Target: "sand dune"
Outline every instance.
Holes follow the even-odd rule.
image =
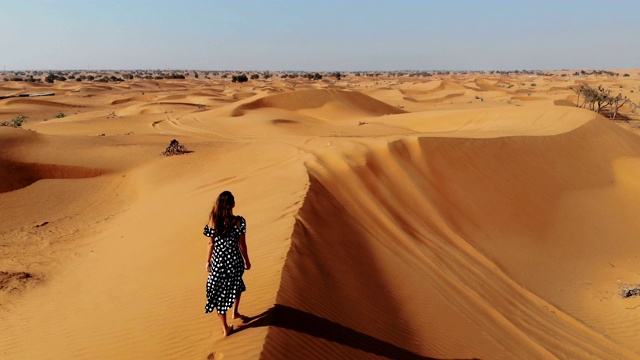
[[[0,128],[0,359],[256,359],[383,359],[635,359],[640,357],[640,298],[621,298],[619,287],[640,283],[637,264],[640,202],[640,161],[639,116],[630,106],[622,109],[630,121],[613,121],[576,107],[572,87],[581,82],[611,86],[629,96],[637,96],[638,76],[623,78],[454,74],[421,78],[405,76],[343,77],[340,81],[272,78],[232,84],[228,79],[138,80],[123,83],[1,84],[0,95],[38,90],[57,92],[53,99],[0,99],[0,122],[21,114],[28,117],[22,129]],[[254,268],[244,274],[248,289],[240,310],[251,318],[248,322],[231,321],[239,331],[223,339],[216,317],[203,315],[206,239],[200,234],[215,196],[224,189],[236,194],[236,212],[248,220],[248,245]],[[159,155],[173,138],[193,152],[166,158]]]
[[[33,99],[24,99],[21,98],[17,99],[10,99],[3,104],[6,105],[23,104],[33,106],[44,106],[55,107],[60,108],[60,107],[64,108],[71,107],[79,107],[80,105],[71,104],[45,100]]]
[[[264,351],[287,357],[316,353],[322,359],[346,353],[355,358],[370,358],[371,353],[383,356],[391,349],[400,348],[412,354],[440,358],[634,358],[640,348],[614,340],[594,330],[609,326],[605,334],[637,332],[636,320],[630,318],[614,320],[601,301],[607,297],[615,308],[616,279],[622,274],[637,273],[631,264],[612,270],[608,262],[618,264],[639,251],[637,243],[630,238],[638,230],[632,219],[640,193],[624,184],[613,185],[618,176],[611,167],[616,159],[638,157],[640,150],[638,139],[600,118],[567,133],[548,137],[503,137],[491,139],[467,139],[419,137],[374,147],[364,152],[358,166],[352,166],[354,154],[342,159],[331,156],[313,166],[310,190],[299,215],[285,269],[277,303],[330,321],[318,324],[323,335],[290,337],[284,330],[270,332]],[[328,342],[332,329],[344,326],[354,333],[350,340]],[[607,233],[609,218],[625,224],[625,230]],[[631,197],[614,201],[602,192],[614,197],[627,193]],[[344,347],[366,350],[353,353]],[[293,330],[304,325],[292,323]],[[624,201],[624,210],[616,209]],[[556,157],[560,153],[575,155]]]
[[[115,100],[111,102],[111,105],[117,105],[124,104],[132,102],[142,102],[147,103],[153,101],[153,97],[146,95],[148,96],[136,96],[123,99],[121,99]]]
[[[27,186],[39,180],[46,179],[72,179],[94,177],[102,175],[103,171],[96,169],[49,164],[27,163],[19,163],[0,159],[0,171],[3,181],[0,185],[0,193],[19,189]]]
[[[358,92],[349,92],[333,90],[305,90],[268,96],[245,104],[240,107],[241,110],[253,110],[268,107],[276,108],[293,111],[307,109],[313,109],[322,107],[333,103],[344,104],[352,107],[360,111],[375,115],[396,114],[405,112],[387,104],[368,97]]]

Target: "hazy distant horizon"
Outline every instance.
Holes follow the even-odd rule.
[[[134,72],[138,71],[153,72],[196,72],[247,73],[255,73],[262,74],[266,72],[273,73],[312,73],[316,72],[323,73],[327,73],[338,72],[347,74],[362,73],[360,74],[381,73],[414,73],[429,72],[434,73],[443,72],[460,73],[464,72],[473,73],[500,72],[508,72],[512,73],[517,72],[523,73],[538,72],[553,72],[566,71],[570,72],[581,71],[624,71],[634,69],[640,69],[640,67],[632,68],[587,68],[565,69],[512,69],[498,70],[494,69],[480,70],[472,70],[464,69],[460,70],[442,69],[407,69],[391,70],[387,69],[365,70],[279,70],[231,69],[152,69],[70,69],[12,69],[0,70],[0,73],[31,72],[40,72],[44,73],[57,72]]]
[[[24,0],[3,3],[0,19],[11,36],[5,37],[0,62],[0,69],[8,71],[133,70],[270,71],[342,71],[346,72],[401,71],[480,71],[614,69],[640,68],[640,45],[634,39],[640,2],[634,1],[506,1],[491,0],[425,1],[409,0],[387,1],[314,1],[304,0],[242,1],[98,0],[89,2],[80,0]],[[610,26],[609,13],[616,22]]]

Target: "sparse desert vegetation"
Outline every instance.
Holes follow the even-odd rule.
[[[630,106],[634,111],[638,106],[637,104],[632,102],[627,96],[624,96],[620,93],[614,96],[612,94],[612,90],[600,85],[593,87],[589,84],[583,83],[578,86],[575,91],[577,96],[576,103],[576,107],[586,108],[600,114],[607,116],[612,119],[615,119],[620,116],[619,110],[626,105]]]
[[[20,127],[24,124],[26,120],[26,116],[22,115],[18,115],[14,117],[11,120],[3,122],[0,122],[0,126]]]

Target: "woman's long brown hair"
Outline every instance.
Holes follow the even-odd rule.
[[[210,220],[212,221],[217,234],[222,234],[226,233],[228,228],[232,225],[234,218],[232,211],[235,205],[234,195],[229,191],[223,191],[218,197],[214,205],[210,214]]]

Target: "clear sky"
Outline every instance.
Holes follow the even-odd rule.
[[[375,0],[200,0],[0,0],[0,23],[2,27],[0,46],[0,70],[65,69],[166,69],[352,71],[357,70],[535,70],[640,67],[640,0]]]

